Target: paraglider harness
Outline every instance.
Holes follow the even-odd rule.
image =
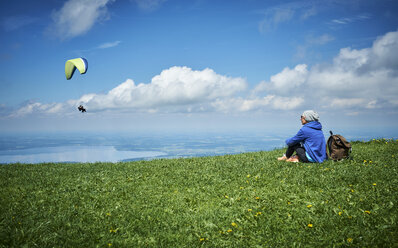
[[[86,112],[86,110],[81,104],[78,108],[78,110],[82,112],[82,113]]]
[[[327,154],[328,158],[337,161],[339,160],[351,158],[352,147],[350,143],[343,136],[339,135],[334,135],[332,131],[330,131],[330,135],[332,135],[328,138],[327,145]]]

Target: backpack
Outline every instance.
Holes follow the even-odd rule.
[[[330,135],[332,135],[328,138],[327,145],[327,152],[328,158],[337,161],[335,160],[340,160],[345,159],[350,157],[350,154],[352,150],[352,147],[350,143],[344,137],[340,135],[333,135],[333,131],[330,131]]]

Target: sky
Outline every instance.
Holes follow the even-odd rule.
[[[398,0],[354,0],[350,1],[330,0],[307,1],[245,0],[65,0],[15,0],[0,2],[0,122],[1,133],[40,131],[52,132],[69,131],[169,131],[224,130],[239,131],[257,130],[261,131],[294,130],[301,126],[299,117],[304,110],[312,109],[318,112],[324,128],[336,130],[360,129],[367,130],[383,130],[388,136],[398,128],[398,19]],[[87,58],[88,70],[86,74],[75,73],[71,80],[66,80],[64,70],[66,61],[78,57]],[[82,104],[87,110],[86,114],[79,112],[76,107]]]

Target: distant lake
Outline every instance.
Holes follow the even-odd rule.
[[[245,133],[198,133],[188,134],[168,133],[134,134],[110,133],[105,134],[85,133],[59,133],[13,134],[0,134],[0,163],[18,163],[69,162],[111,162],[145,160],[160,158],[173,158],[207,156],[241,153],[245,152],[264,151],[285,147],[285,139],[296,133],[282,134],[278,133],[268,134],[261,132]],[[347,132],[346,138],[350,140],[368,140],[372,138],[397,138],[397,134],[388,136],[377,134]],[[326,140],[330,134],[325,132]]]
[[[284,143],[284,137],[253,134],[217,134],[109,134],[75,134],[38,134],[16,135],[0,135],[0,163],[18,163],[67,162],[112,162],[142,160],[161,158],[172,158],[206,156],[229,154],[265,150],[269,150],[278,147],[282,147]]]
[[[168,155],[166,153],[153,151],[120,151],[111,146],[81,146],[78,145],[74,146],[45,147],[37,148],[32,148],[16,150],[0,151],[0,159],[1,163],[15,163],[19,162],[24,163],[57,162],[95,162],[99,161],[106,162],[115,162],[127,160],[142,159]]]

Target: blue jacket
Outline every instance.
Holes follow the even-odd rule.
[[[298,132],[295,136],[286,140],[286,145],[291,146],[302,143],[306,151],[315,162],[321,163],[327,158],[326,151],[326,143],[324,135],[322,131],[322,126],[320,122],[316,121],[311,121],[311,122],[304,124],[302,128]]]

